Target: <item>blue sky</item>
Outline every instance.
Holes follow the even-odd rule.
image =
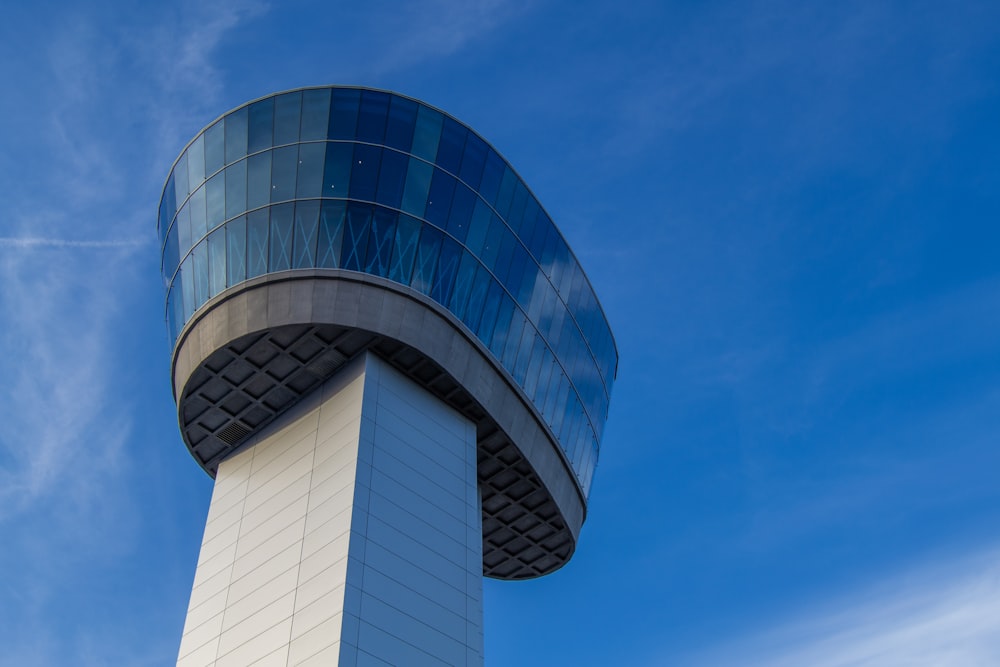
[[[0,174],[4,204],[0,224],[0,579],[0,665],[170,665],[175,658],[212,484],[180,442],[169,386],[169,363],[155,235],[158,194],[170,165],[188,139],[220,113],[254,97],[302,85],[345,83],[394,89],[447,110],[490,139],[528,182],[580,257],[615,331],[622,359],[587,520],[574,561],[549,578],[520,583],[486,582],[486,661],[492,665],[1000,665],[1000,17],[992,2],[668,2],[441,0],[402,3],[38,1],[7,6],[0,30]]]

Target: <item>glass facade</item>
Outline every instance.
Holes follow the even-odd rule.
[[[617,364],[617,351],[608,323],[587,278],[555,225],[511,166],[476,133],[441,111],[396,94],[368,89],[329,87],[291,91],[259,100],[228,113],[197,136],[177,160],[163,189],[158,220],[166,292],[166,317],[172,344],[197,310],[222,291],[262,274],[305,268],[334,268],[381,276],[422,293],[455,315],[486,347],[532,401],[561,445],[586,496],[592,479]]]

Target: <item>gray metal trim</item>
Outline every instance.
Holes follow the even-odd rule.
[[[497,488],[511,489],[517,481],[511,470],[528,471],[521,481],[538,481],[545,497],[539,501],[537,488],[530,502],[490,506],[484,501],[484,564],[489,575],[501,578],[526,578],[557,569],[571,556],[586,513],[586,500],[559,444],[530,400],[495,360],[482,343],[468,334],[453,315],[424,295],[377,276],[336,269],[304,269],[260,276],[219,294],[196,313],[182,331],[172,358],[172,384],[180,416],[184,410],[185,387],[210,356],[242,337],[296,325],[333,325],[396,341],[435,363],[472,397],[503,433],[480,433],[480,478],[492,473],[485,468],[501,449],[504,469]],[[533,541],[531,548],[549,550],[544,566],[532,568],[513,554],[529,550],[488,543],[487,520],[500,521],[512,537],[508,542]],[[555,525],[564,524],[563,538],[551,535],[532,540],[531,513],[552,524],[552,509],[559,513]]]

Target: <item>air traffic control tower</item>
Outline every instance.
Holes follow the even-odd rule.
[[[479,134],[437,109],[395,93],[346,87],[317,87],[268,96],[228,112],[197,135],[174,163],[158,209],[173,385],[182,436],[193,457],[215,481],[177,664],[186,667],[268,665],[482,665],[482,577],[525,580],[557,570],[572,556],[585,514],[618,358],[613,336],[589,281],[553,222],[511,166]]]

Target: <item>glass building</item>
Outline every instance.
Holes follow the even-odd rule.
[[[453,117],[411,98],[379,90],[320,86],[268,96],[230,111],[198,134],[177,158],[164,187],[158,218],[168,328],[173,351],[174,388],[182,434],[195,459],[213,476],[227,460],[237,457],[356,358],[369,353],[468,420],[475,435],[484,574],[502,579],[540,576],[564,563],[574,550],[597,460],[618,358],[613,335],[590,283],[553,221],[509,163],[479,135]]]

